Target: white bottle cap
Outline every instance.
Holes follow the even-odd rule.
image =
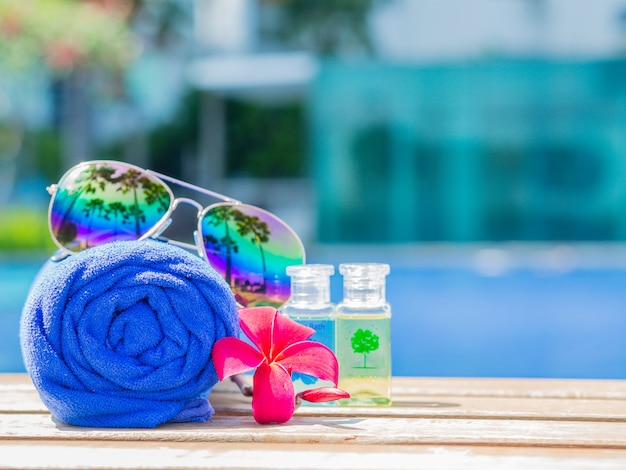
[[[287,275],[291,277],[291,293],[290,302],[294,303],[321,304],[330,302],[330,277],[335,271],[333,265],[323,264],[304,264],[300,265],[287,266],[286,271]]]
[[[373,306],[385,303],[386,276],[390,273],[390,268],[389,264],[379,263],[346,263],[339,266],[339,271],[344,277],[344,302],[366,306]]]

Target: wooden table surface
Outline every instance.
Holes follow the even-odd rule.
[[[287,424],[260,426],[252,419],[249,399],[240,395],[230,382],[217,385],[210,400],[217,411],[212,422],[163,425],[155,429],[104,429],[73,427],[55,421],[41,402],[28,377],[22,374],[0,374],[0,468],[220,468],[401,469],[594,469],[626,469],[626,381],[517,379],[423,378],[393,378],[393,406],[376,408],[302,406]]]

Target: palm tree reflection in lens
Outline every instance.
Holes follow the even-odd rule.
[[[265,305],[279,307],[285,302],[289,294],[289,280],[286,274],[286,266],[294,264],[301,264],[304,260],[303,248],[297,236],[281,221],[271,214],[261,209],[243,204],[233,205],[228,202],[210,207],[203,215],[201,226],[202,238],[206,256],[211,265],[221,274],[236,294],[240,303],[248,307]]]
[[[74,253],[89,247],[118,240],[135,240],[141,238],[158,224],[170,207],[171,196],[166,187],[150,175],[124,165],[90,163],[78,167],[64,178],[60,182],[51,207],[50,220],[52,233],[60,245]]]

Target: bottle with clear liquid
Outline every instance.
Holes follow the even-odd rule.
[[[340,400],[340,405],[365,406],[391,405],[391,308],[385,297],[386,277],[390,271],[389,264],[373,263],[340,264],[339,269],[344,279],[344,298],[337,306],[336,329],[336,353],[339,363],[339,382],[338,387],[350,393],[351,398]]]
[[[336,307],[330,300],[330,276],[334,274],[334,266],[325,264],[305,264],[301,265],[288,266],[285,271],[291,278],[291,294],[289,300],[281,309],[281,313],[299,323],[314,329],[316,333],[309,339],[323,344],[334,351],[335,343],[335,319]],[[336,385],[329,381],[321,380],[316,377],[294,372],[292,378],[296,393],[309,389],[321,387],[333,387]],[[302,404],[312,404],[307,401]],[[323,403],[327,405],[335,402]]]

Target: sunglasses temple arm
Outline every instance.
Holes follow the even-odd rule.
[[[240,203],[240,201],[210,190],[177,179],[160,173],[153,170],[145,170],[149,173],[162,179],[186,188],[194,190],[205,194],[209,196],[229,202],[236,203]]]

